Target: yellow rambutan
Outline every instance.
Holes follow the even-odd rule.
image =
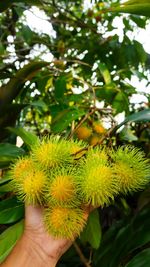
[[[11,166],[10,175],[12,179],[19,180],[23,178],[26,173],[29,169],[32,169],[34,164],[31,158],[29,157],[23,157],[25,158],[20,158]]]
[[[44,218],[45,226],[49,234],[50,234],[57,238],[65,238],[73,240],[79,235],[83,228],[86,222],[86,216],[85,211],[79,208],[75,208],[61,207],[57,206],[50,209],[46,209],[45,211]]]
[[[101,163],[103,163],[107,164],[108,162],[108,157],[107,152],[105,148],[96,147],[94,148],[90,148],[87,153],[86,164],[87,166],[92,164],[90,163],[93,162],[98,165]]]
[[[98,158],[91,158],[91,161],[88,160],[83,167],[81,164],[81,171],[80,176],[78,180],[78,186],[80,190],[80,194],[82,198],[82,201],[86,204],[90,204],[94,206],[102,206],[106,205],[110,203],[110,200],[113,200],[117,192],[118,192],[115,179],[113,175],[111,167],[101,161],[101,162],[96,159]]]
[[[96,133],[101,135],[105,133],[106,131],[106,130],[101,123],[97,122],[94,122],[93,125],[93,129],[95,133],[96,131]]]
[[[43,201],[44,194],[46,182],[47,182],[47,177],[43,171],[39,170],[33,170],[32,172],[28,174],[28,175],[24,180],[22,191],[24,195],[25,201],[28,204],[33,204],[40,203],[40,205]]]
[[[80,190],[80,193],[82,197],[84,202],[88,204],[92,204],[94,206],[104,206],[102,205],[107,204],[111,201],[109,200],[114,198],[114,194],[117,192],[115,184],[115,179],[114,179],[111,167],[109,165],[107,153],[105,148],[95,147],[97,148],[93,148],[89,149],[86,155],[86,159],[82,160],[80,166],[80,170],[81,170],[80,174],[77,178],[78,182],[78,186]]]
[[[118,186],[119,187],[121,192],[126,193],[132,191],[136,191],[143,188],[149,181],[148,177],[150,176],[150,168],[149,161],[145,158],[144,153],[137,148],[135,148],[131,146],[123,146],[118,149],[118,150],[113,152],[112,154],[112,158],[114,161],[113,168],[114,174],[116,178]]]
[[[85,147],[85,143],[84,145],[83,141],[79,140],[81,141],[74,140],[76,141],[72,140],[70,140],[69,139],[68,144],[70,148],[70,154],[72,154],[72,155],[76,153],[80,150]]]
[[[90,137],[90,142],[89,142],[91,146],[94,146],[98,144],[100,140],[100,137],[97,135],[92,135],[91,139]]]
[[[39,163],[42,167],[47,169],[56,167],[62,165],[64,165],[73,161],[73,159],[70,153],[70,148],[69,150],[68,142],[65,140],[58,139],[58,138],[53,136],[48,139],[44,139],[40,144],[34,147],[32,151],[34,160]]]
[[[13,179],[11,185],[13,189],[13,190],[17,195],[18,198],[26,203],[30,205],[41,204],[43,203],[43,199],[45,190],[45,186],[47,182],[47,177],[45,173],[41,170],[36,168],[35,164],[33,169],[29,168],[24,174],[22,177],[22,179],[17,180]]]
[[[92,130],[86,126],[84,125],[83,125],[79,127],[75,132],[78,138],[78,139],[82,140],[86,140],[91,136],[92,132]]]
[[[46,186],[45,195],[45,201],[48,203],[56,203],[54,204],[73,206],[77,206],[80,202],[77,195],[77,188],[76,177],[77,173],[75,169],[71,168],[58,168],[51,173],[49,179],[50,177],[49,181]]]

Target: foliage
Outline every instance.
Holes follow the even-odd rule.
[[[123,4],[118,0],[108,0],[94,1],[90,8],[80,0],[62,0],[58,1],[52,0],[8,0],[0,2],[0,110],[0,166],[2,179],[0,179],[0,233],[0,261],[4,260],[21,234],[23,225],[20,221],[24,215],[24,208],[22,203],[17,201],[12,194],[9,183],[8,168],[20,156],[28,155],[31,147],[37,140],[35,135],[42,136],[54,134],[72,139],[77,139],[77,133],[81,127],[90,129],[90,134],[84,142],[86,147],[90,144],[102,144],[112,148],[131,143],[145,152],[146,156],[150,156],[150,147],[149,143],[150,133],[150,110],[149,106],[150,96],[144,88],[139,92],[135,86],[131,85],[132,76],[136,77],[141,81],[146,79],[148,86],[149,66],[150,56],[135,38],[130,38],[129,32],[133,33],[136,27],[144,29],[149,21],[150,7],[149,1],[131,0]],[[149,266],[149,244],[150,240],[149,231],[149,189],[131,195],[125,199],[118,196],[109,208],[100,208],[90,215],[88,224],[77,243],[81,248],[84,255],[92,261],[92,266],[125,267]],[[57,266],[83,266],[73,246],[62,258]],[[27,14],[34,14],[34,20],[41,10],[43,32],[36,30],[27,20]],[[116,31],[114,21],[123,25],[122,36]],[[20,148],[16,146],[16,136],[22,137],[23,144]],[[133,103],[132,99],[141,95],[141,103]],[[98,123],[104,129],[98,132],[94,126]],[[118,122],[119,114],[124,114],[123,122]],[[49,32],[44,28],[49,21]],[[83,155],[83,151],[81,151],[76,157]]]
[[[128,13],[146,16],[150,17],[150,4],[149,0],[142,0],[144,1],[136,0],[128,0],[130,1],[126,1],[126,2],[121,4],[114,7],[113,6],[111,10],[112,12],[116,12],[120,11],[118,12]]]

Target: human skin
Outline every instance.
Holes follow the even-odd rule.
[[[47,233],[43,224],[42,218],[43,208],[39,207],[27,206],[25,209],[25,227],[24,232],[22,236],[15,246],[10,254],[5,261],[0,267],[55,267],[57,263],[60,258],[72,244],[72,240],[62,239],[56,239]]]

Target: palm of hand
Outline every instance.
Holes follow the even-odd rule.
[[[25,216],[25,235],[33,241],[33,245],[35,243],[47,256],[57,262],[62,255],[71,246],[72,242],[71,240],[63,239],[56,239],[52,236],[47,233],[44,226],[42,219],[43,208],[39,207],[28,206],[26,207]]]

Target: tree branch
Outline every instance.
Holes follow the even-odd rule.
[[[79,256],[81,261],[84,265],[86,267],[92,267],[89,263],[89,262],[83,254],[80,248],[76,242],[74,242],[73,245],[76,251]]]
[[[76,127],[74,129],[69,136],[68,139],[72,138],[72,137],[78,128],[86,121],[88,117],[92,115],[94,113],[95,113],[96,108],[92,108],[92,110],[87,113],[80,121]]]

